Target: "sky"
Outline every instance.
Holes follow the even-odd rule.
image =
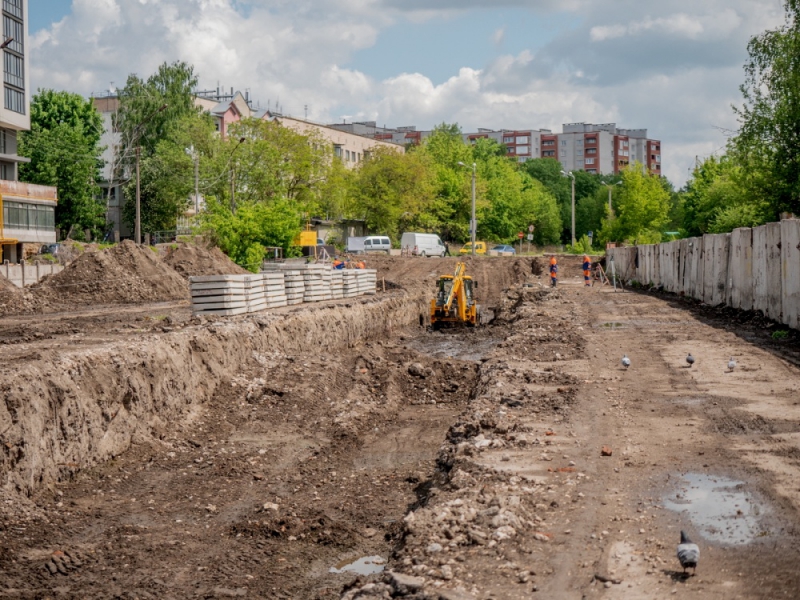
[[[284,113],[322,123],[373,120],[390,127],[413,125],[425,131],[441,123],[458,123],[464,132],[482,129],[549,129],[559,132],[563,123],[615,123],[622,128],[646,128],[650,138],[661,140],[663,173],[678,187],[683,186],[696,160],[724,151],[726,138],[738,127],[732,105],[739,105],[749,38],[784,22],[782,0],[428,0],[28,0],[32,87],[73,91],[89,97],[123,85],[130,72],[146,79],[161,63],[182,60],[194,65],[202,89],[221,87],[248,91],[263,107],[279,105]]]

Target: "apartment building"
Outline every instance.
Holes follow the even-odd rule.
[[[480,128],[475,132],[462,133],[464,143],[473,144],[480,139],[492,139],[506,147],[507,155],[520,162],[538,158],[552,158],[558,160],[566,171],[583,170],[590,173],[617,174],[631,163],[638,162],[655,174],[661,174],[661,142],[647,138],[647,129],[628,129],[618,128],[615,123],[603,124],[573,123],[563,125],[561,134],[547,129],[510,130],[504,129],[496,130]],[[350,133],[400,144],[418,144],[431,135],[433,131],[418,131],[412,126],[392,128],[380,127],[374,121],[334,124],[327,126]]]
[[[20,131],[30,130],[30,90],[28,60],[28,34],[27,30],[28,0],[3,0],[2,8],[3,26],[3,60],[4,66],[3,101],[0,107],[0,203],[2,207],[2,226],[0,230],[0,243],[2,247],[2,259],[11,262],[17,262],[27,254],[36,251],[43,244],[56,242],[55,221],[55,209],[57,202],[57,190],[53,187],[18,182],[19,164],[30,160],[17,155],[17,137]]]

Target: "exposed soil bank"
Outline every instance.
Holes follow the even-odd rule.
[[[171,423],[185,419],[212,396],[221,382],[229,379],[264,353],[332,352],[363,339],[380,339],[396,328],[419,322],[419,298],[400,294],[345,304],[316,307],[282,315],[264,314],[191,327],[178,332],[141,336],[92,349],[70,352],[45,351],[39,359],[22,362],[0,373],[0,468],[6,488],[28,493],[38,485],[55,482],[65,475],[123,453],[135,439],[160,438]]]

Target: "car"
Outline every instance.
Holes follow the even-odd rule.
[[[487,250],[487,245],[485,242],[477,241],[475,243],[475,254],[486,254]],[[471,242],[467,242],[459,251],[460,254],[472,254],[472,249]]]
[[[491,251],[502,254],[516,254],[514,247],[510,245],[498,245],[490,249]]]
[[[57,243],[48,244],[42,245],[39,251],[39,254],[50,254],[54,256],[58,256],[61,248],[61,244]]]

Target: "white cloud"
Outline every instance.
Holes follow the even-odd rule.
[[[652,137],[663,140],[665,173],[681,185],[696,154],[712,153],[725,143],[715,126],[736,127],[729,105],[739,102],[739,86],[748,38],[783,21],[782,0],[662,0],[659,4],[628,0],[348,0],[94,0],[74,0],[70,16],[31,36],[31,74],[33,86],[72,90],[86,95],[107,89],[111,80],[121,87],[130,72],[146,77],[162,63],[183,60],[195,65],[202,86],[249,88],[254,98],[274,104],[278,99],[286,112],[300,116],[308,104],[309,118],[322,122],[339,121],[344,114],[389,125],[415,125],[425,129],[442,122],[457,122],[465,128],[550,128],[558,131],[563,122],[617,122],[621,127],[647,127]],[[529,10],[533,16],[563,14],[571,19],[546,46],[521,50],[513,28],[486,24],[482,39],[500,47],[516,47],[515,53],[487,57],[481,68],[462,68],[438,86],[424,73],[397,73],[382,82],[346,66],[356,52],[372,48],[386,28],[404,31],[408,45],[414,43],[416,22],[473,16],[478,32],[488,9]]]

